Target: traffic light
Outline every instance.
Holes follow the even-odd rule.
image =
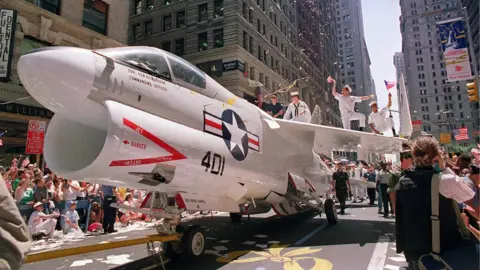
[[[475,79],[474,82],[465,84],[467,85],[467,90],[470,102],[471,101],[479,102],[478,90],[477,85],[477,79]]]

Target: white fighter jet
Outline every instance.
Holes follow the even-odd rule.
[[[182,211],[230,211],[232,220],[240,220],[242,215],[268,212],[271,208],[279,215],[290,215],[312,208],[325,214],[330,225],[337,222],[335,203],[330,199],[320,201],[320,196],[330,189],[330,172],[317,153],[330,153],[334,148],[355,149],[362,153],[389,153],[400,151],[402,139],[394,138],[308,123],[281,120],[273,118],[245,100],[234,95],[192,64],[177,56],[162,50],[150,47],[128,47],[93,50],[69,47],[47,47],[22,55],[18,63],[18,71],[21,81],[32,97],[55,114],[48,125],[44,147],[44,155],[49,168],[65,178],[89,181],[104,185],[119,186],[151,191],[139,211],[164,219],[157,227],[158,234],[181,232],[190,257],[202,255],[204,248],[203,231],[195,225],[185,231],[179,225]]]

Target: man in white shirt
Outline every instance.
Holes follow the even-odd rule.
[[[359,120],[359,130],[362,131],[365,126],[365,119],[366,119],[365,115],[354,111],[355,103],[357,103],[371,99],[374,95],[358,97],[356,96],[351,96],[352,89],[349,85],[345,85],[345,86],[342,90],[341,94],[336,93],[336,82],[333,78],[331,80],[333,84],[332,91],[333,96],[339,101],[339,107],[341,115],[344,130],[345,129],[351,129],[351,121],[355,120]]]
[[[299,93],[297,92],[291,92],[291,97],[292,101],[288,106],[285,114],[284,115],[283,119],[296,121],[303,122],[309,122],[311,117],[311,113],[306,103],[300,100],[299,97]]]
[[[392,129],[394,137],[396,134],[394,128],[393,117],[388,117],[387,119],[387,114],[392,104],[391,93],[389,93],[388,98],[388,102],[387,107],[380,110],[378,109],[378,105],[376,101],[372,101],[369,105],[372,111],[368,118],[368,122],[371,129],[373,133],[383,135],[383,133]]]

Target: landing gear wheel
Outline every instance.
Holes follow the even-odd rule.
[[[325,201],[324,208],[328,223],[331,225],[335,225],[336,224],[338,219],[337,214],[337,213],[334,201],[332,199],[328,199]]]
[[[191,226],[186,231],[182,238],[183,249],[184,255],[187,260],[198,260],[205,250],[205,234],[202,228],[198,226]]]
[[[230,213],[230,217],[232,222],[240,222],[240,221],[242,218],[242,213]]]
[[[165,248],[165,256],[172,259],[179,257],[182,253],[183,249],[183,245],[181,241],[177,241],[173,241],[165,242],[166,247]],[[175,232],[181,234],[185,234],[185,229],[182,225],[178,225],[177,224]]]

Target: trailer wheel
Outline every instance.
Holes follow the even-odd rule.
[[[202,228],[198,226],[190,226],[182,237],[183,249],[184,255],[187,260],[198,260],[205,251],[205,234]]]
[[[327,218],[327,220],[330,225],[334,225],[336,224],[338,220],[337,213],[334,201],[331,199],[327,199],[324,204],[325,214]]]
[[[181,241],[179,240],[177,241],[173,241],[165,242],[166,247],[165,250],[165,256],[172,259],[179,257],[182,253],[183,249],[183,245]],[[176,228],[176,233],[183,234],[185,234],[185,228],[181,225],[177,225]]]
[[[240,222],[242,218],[242,213],[230,213],[230,217],[232,222]]]

